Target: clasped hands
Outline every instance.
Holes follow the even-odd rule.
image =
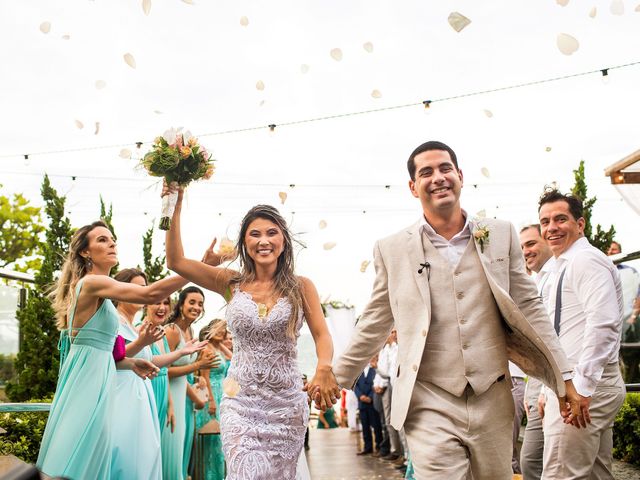
[[[565,424],[571,424],[577,428],[586,428],[587,424],[591,423],[591,419],[589,411],[591,397],[584,397],[578,394],[571,380],[565,381],[566,391],[566,397],[559,397],[560,412]]]
[[[314,377],[302,389],[307,392],[310,399],[315,403],[315,407],[323,412],[334,405],[340,397],[341,390],[331,369],[331,366],[321,366],[316,369]]]

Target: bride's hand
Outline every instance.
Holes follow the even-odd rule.
[[[332,371],[330,366],[316,368],[316,372],[312,380],[306,385],[304,389],[315,403],[316,408],[325,411],[334,405],[340,397],[340,388]]]

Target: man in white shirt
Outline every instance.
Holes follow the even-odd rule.
[[[404,455],[398,431],[390,424],[391,402],[393,386],[395,382],[395,376],[391,373],[396,371],[398,346],[397,343],[397,331],[393,329],[384,347],[378,357],[378,362],[377,375],[374,381],[374,388],[378,386],[382,401],[383,409],[384,421],[390,443],[390,452],[384,459],[394,461]]]
[[[579,199],[571,195],[565,195],[554,189],[548,189],[541,198],[539,204],[539,215],[542,234],[556,258],[549,273],[549,286],[546,304],[563,349],[573,370],[573,383],[580,397],[580,423],[587,431],[567,427],[557,413],[557,404],[552,394],[548,398],[543,422],[545,439],[543,479],[612,479],[612,428],[615,416],[624,401],[625,388],[618,364],[623,310],[621,283],[616,268],[606,255],[591,245],[584,236],[583,206]]]
[[[640,275],[636,269],[628,265],[620,263],[616,265],[619,273],[622,287],[624,308],[623,319],[623,330],[625,334],[629,328],[633,328],[637,317],[640,312]],[[607,253],[608,256],[616,256],[622,254],[622,249],[620,243],[613,241],[610,246]]]
[[[530,480],[539,480],[542,474],[543,462],[544,437],[542,426],[542,419],[538,410],[538,401],[543,383],[529,375],[524,394],[524,407],[527,417],[527,421],[520,456],[520,465],[524,479]],[[539,224],[525,226],[520,232],[520,243],[523,253],[527,270],[531,272],[537,285],[539,294],[544,298],[548,289],[548,270],[553,260],[552,252],[542,237]]]

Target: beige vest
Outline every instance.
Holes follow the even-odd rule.
[[[417,378],[434,384],[456,396],[461,396],[468,383],[477,395],[484,393],[497,379],[508,372],[507,353],[505,334],[500,313],[488,283],[473,241],[470,240],[461,259],[455,268],[438,252],[429,240],[423,237],[424,256],[430,262],[430,274],[429,283],[431,303],[431,318],[422,361]]]

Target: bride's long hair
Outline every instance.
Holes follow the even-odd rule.
[[[292,313],[287,328],[287,335],[291,338],[295,338],[299,314],[305,302],[299,278],[294,274],[294,252],[292,235],[285,221],[276,208],[269,205],[257,205],[250,209],[242,220],[237,246],[238,257],[240,261],[240,273],[232,279],[231,284],[236,285],[254,282],[256,278],[256,272],[255,263],[248,253],[244,239],[249,226],[254,220],[261,218],[276,224],[282,233],[284,240],[283,250],[278,258],[274,281],[273,294],[286,297],[292,308]]]

